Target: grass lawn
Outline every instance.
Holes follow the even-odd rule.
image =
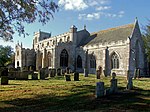
[[[134,88],[133,90],[129,91],[125,90],[126,86],[126,78],[124,77],[115,77],[118,79],[118,83],[119,91],[117,94],[103,97],[98,99],[95,98],[95,88],[96,82],[100,81],[104,81],[105,83],[105,87],[108,88],[110,84],[110,81],[111,77],[102,77],[100,80],[96,79],[95,75],[89,75],[89,77],[84,77],[81,73],[80,77],[80,81],[74,81],[66,82],[64,78],[65,77],[59,77],[51,78],[48,80],[9,80],[9,85],[0,85],[0,112],[18,111],[29,112],[35,111],[36,112],[40,111],[43,112],[51,111],[53,112],[57,111],[61,112],[76,111],[81,112],[86,111],[90,112],[109,111],[113,112],[114,111],[122,112],[129,111],[145,111],[150,112],[150,78],[143,78],[135,80],[133,80]],[[73,77],[72,75],[72,79],[73,81]]]

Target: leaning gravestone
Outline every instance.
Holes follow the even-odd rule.
[[[79,74],[80,73],[76,72],[74,74],[74,81],[79,81]]]
[[[96,85],[96,98],[98,98],[104,96],[104,82],[97,82]]]
[[[112,78],[110,82],[111,82],[110,89],[110,93],[116,93],[118,89],[117,86],[117,79],[115,79],[116,75],[117,74],[113,72],[112,74]]]
[[[8,68],[4,68],[1,73],[1,85],[8,85]]]

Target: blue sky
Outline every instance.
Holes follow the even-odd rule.
[[[43,26],[37,22],[34,23],[29,25],[25,23],[25,30],[31,35],[24,37],[26,38],[20,37],[16,34],[12,37],[14,37],[14,42],[5,42],[2,40],[0,40],[1,45],[11,45],[14,49],[17,42],[17,41],[22,42],[24,47],[32,48],[32,41],[34,32],[36,32],[40,30],[43,31],[47,32],[51,32],[53,37],[54,36],[69,31],[70,26],[75,25],[78,29],[79,30],[83,29],[84,25],[86,25],[87,29],[89,32],[93,32],[109,28],[127,24],[132,23],[133,23],[136,17],[138,17],[139,23],[141,27],[147,24],[148,23],[148,19],[150,19],[150,0],[52,0],[59,4],[60,8],[58,12],[54,13],[54,19],[51,19],[47,24]]]

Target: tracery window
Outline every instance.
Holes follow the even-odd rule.
[[[95,56],[92,55],[90,58],[90,68],[96,68],[96,61]]]
[[[60,66],[63,67],[67,67],[68,65],[68,53],[65,49],[63,50],[62,51],[60,55]]]
[[[77,60],[77,68],[82,68],[82,59],[80,55],[78,55]]]
[[[117,54],[115,53],[113,53],[111,57],[111,68],[114,69],[118,69],[119,67],[119,58]]]

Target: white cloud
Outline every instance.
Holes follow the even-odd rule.
[[[86,14],[79,14],[78,19],[81,20],[91,20],[100,19],[100,17],[104,17],[113,18],[122,18],[123,17],[125,12],[123,11],[121,12],[119,12],[115,14],[114,13],[110,13],[98,12]]]
[[[81,19],[87,20],[100,19],[102,13],[98,12],[99,13],[95,13],[83,14],[79,14],[78,19],[82,20]]]
[[[108,13],[104,13],[104,16],[112,18],[122,18],[124,16],[125,12],[123,11],[121,11],[116,14]]]
[[[124,14],[125,12],[124,11],[120,11],[119,14]]]
[[[60,6],[64,7],[65,10],[79,10],[77,11],[82,10],[83,10],[87,8],[95,6],[99,6],[109,3],[110,0],[59,0],[58,3]]]
[[[63,6],[65,10],[82,10],[87,8],[89,6],[83,1],[85,0],[59,0],[58,4],[61,6]]]
[[[111,8],[110,6],[98,6],[100,7],[96,7],[97,12],[98,11],[107,10]]]
[[[103,5],[103,4],[107,4],[110,3],[111,0],[84,0],[88,4],[92,6],[96,6],[96,5]],[[92,5],[91,4],[92,4]],[[94,4],[94,5],[93,4]]]

